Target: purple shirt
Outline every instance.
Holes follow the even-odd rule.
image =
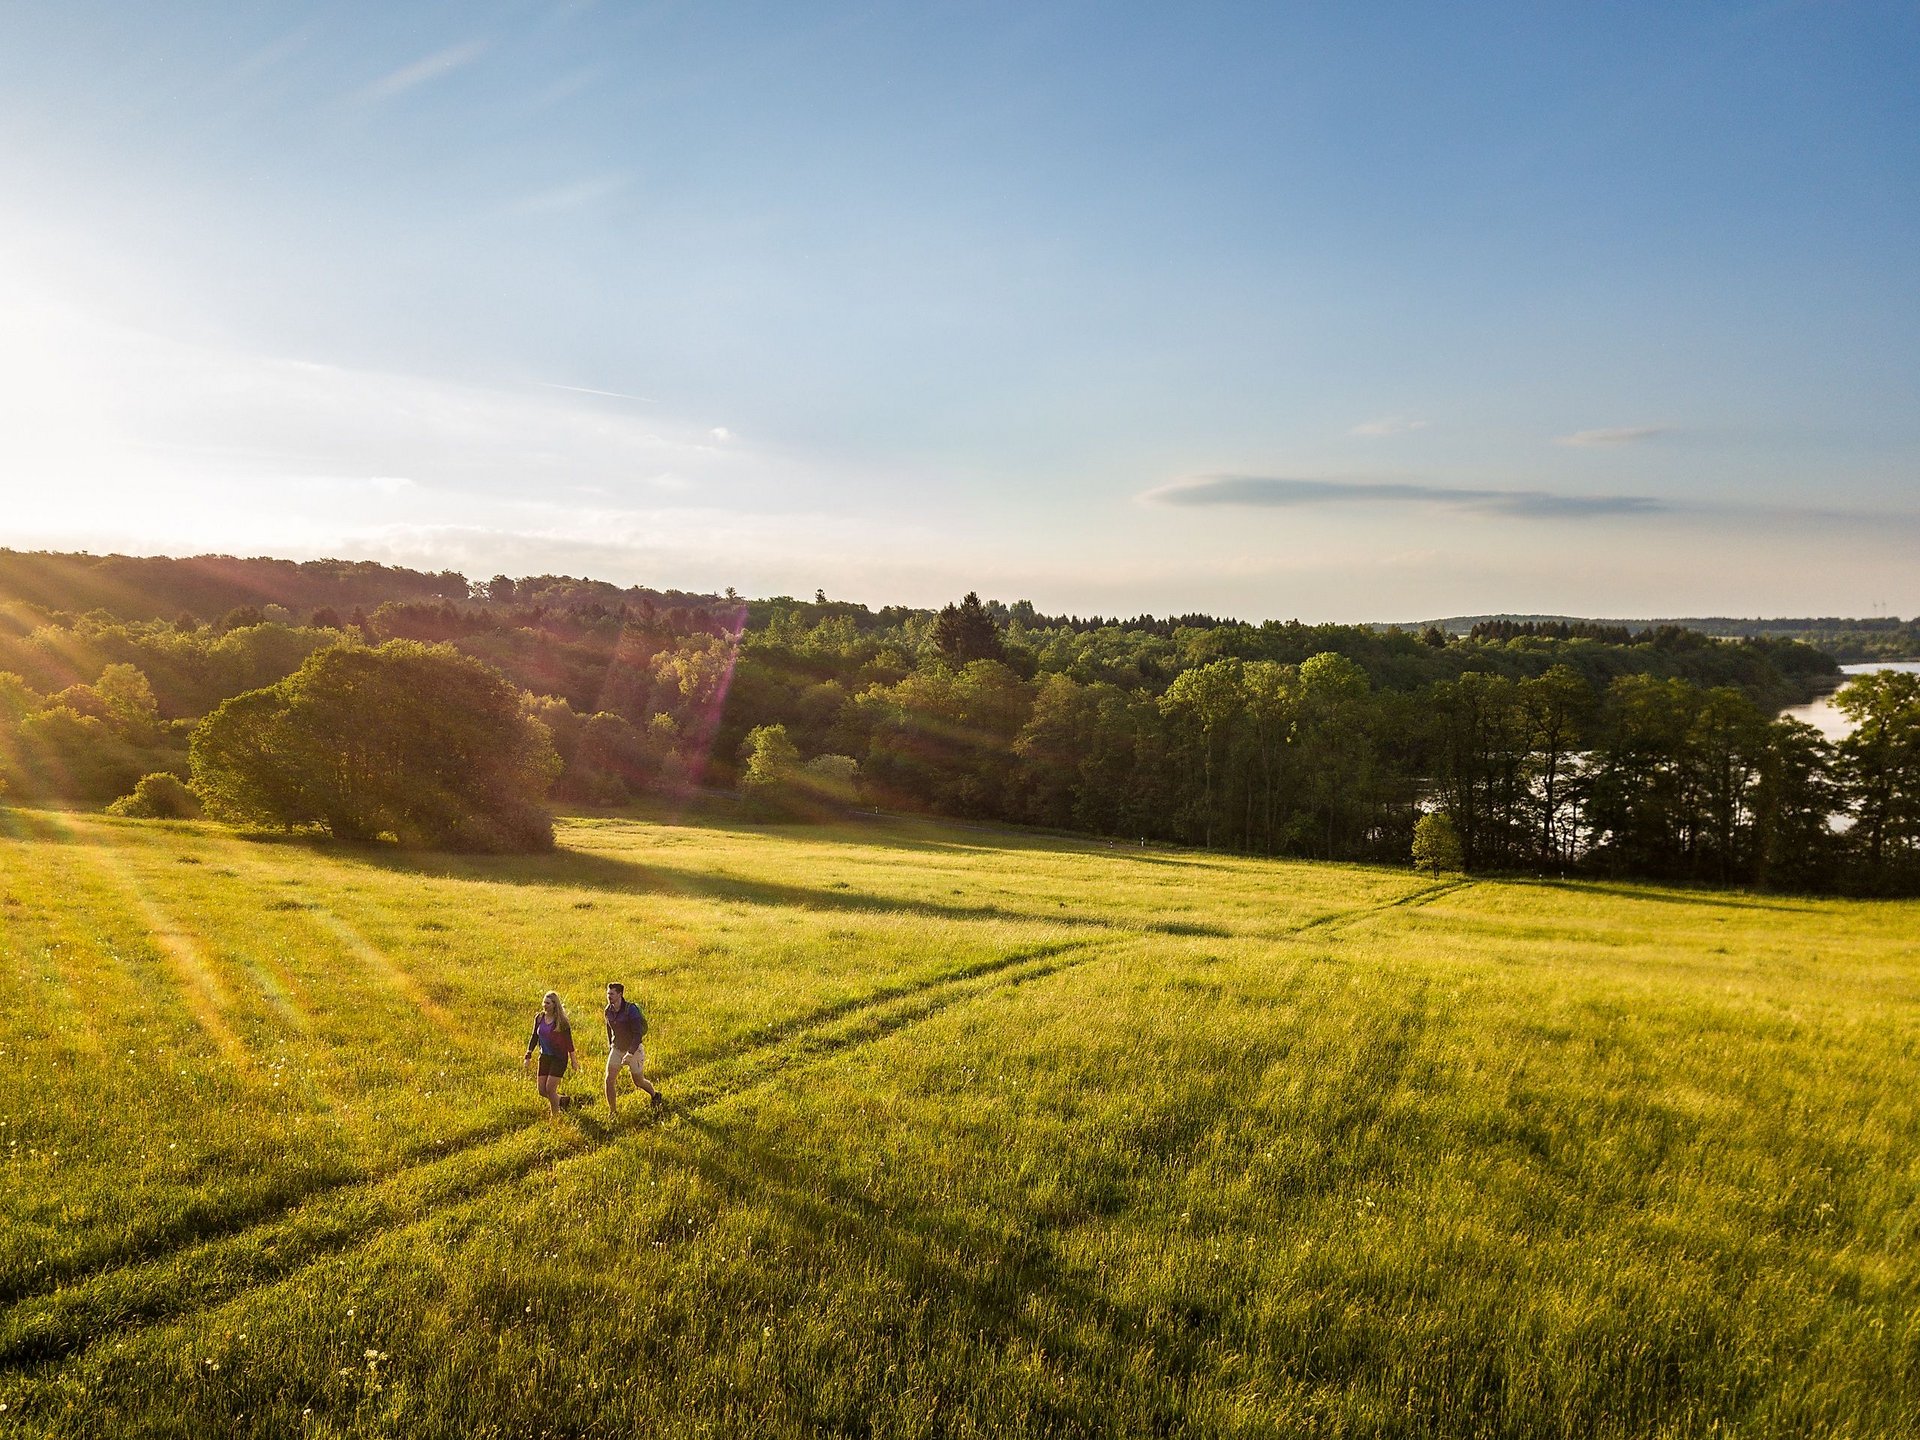
[[[573,1050],[570,1027],[563,1022],[552,1022],[542,1010],[535,1020],[528,1047],[529,1052],[537,1046],[544,1058],[553,1059],[569,1055]]]

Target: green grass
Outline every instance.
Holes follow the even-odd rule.
[[[417,856],[245,838],[217,827],[14,810],[0,826],[0,1432],[60,1435],[1105,1435],[1900,1436],[1920,1430],[1920,908],[1591,885],[1426,881],[1401,872],[1120,849],[902,822],[794,830],[567,820],[558,854],[530,861]],[[651,1064],[672,1109],[587,1109],[551,1125],[517,1065],[537,996],[559,989],[601,1059],[595,1008],[606,979],[623,978],[649,1011]]]

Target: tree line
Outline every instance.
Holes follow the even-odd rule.
[[[276,607],[299,616],[324,607],[345,614],[387,603],[487,600],[553,608],[627,603],[665,608],[675,604],[700,603],[710,597],[554,575],[472,581],[456,570],[429,572],[369,561],[317,560],[301,562],[275,558],[216,555],[178,557],[13,550],[0,546],[0,603],[15,602],[47,611],[102,612],[120,620],[167,619],[184,613],[206,622],[236,609]]]
[[[281,687],[261,714],[301,711],[290,679],[337,650],[374,652],[396,643],[468,658],[499,674],[558,765],[527,760],[512,772],[566,803],[617,805],[642,795],[739,786],[763,812],[807,813],[856,803],[1269,854],[1405,862],[1423,815],[1444,815],[1467,867],[1891,893],[1915,888],[1918,811],[1913,703],[1897,680],[1848,687],[1862,723],[1838,748],[1773,714],[1838,676],[1830,657],[1789,639],[1716,640],[1678,628],[1520,626],[1471,634],[1190,617],[1092,622],[968,597],[937,611],[830,601],[682,595],[559,577],[499,578],[455,594],[369,592],[301,614],[274,600],[209,616],[77,612],[17,601],[0,609],[0,771],[15,794],[128,800],[142,775],[195,776],[191,739],[226,701]]]
[[[1423,815],[1445,816],[1466,870],[1615,876],[1809,890],[1920,894],[1920,677],[1892,672],[1856,678],[1839,695],[1858,728],[1834,747],[1809,725],[1775,717],[1738,688],[1628,674],[1598,688],[1564,664],[1528,679],[1475,671],[1407,693],[1379,689],[1350,658],[1323,652],[1297,665],[1226,658],[1185,670],[1157,696],[1059,673],[1024,682],[1000,661],[980,660],[867,687],[838,711],[814,744],[857,761],[864,794],[885,806],[1274,855],[1404,863]],[[798,765],[809,749],[784,721],[749,734],[748,755],[763,766],[764,739],[775,729]]]

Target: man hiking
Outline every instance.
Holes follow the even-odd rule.
[[[660,1091],[645,1077],[643,1040],[647,1029],[647,1021],[639,1007],[626,999],[623,985],[614,981],[607,986],[607,1004],[604,1014],[607,1030],[609,1052],[606,1072],[605,1091],[610,1114],[617,1114],[617,1081],[622,1068],[629,1070],[637,1088],[645,1091],[654,1105],[663,1103]]]

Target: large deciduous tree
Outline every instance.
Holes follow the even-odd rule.
[[[320,824],[341,839],[364,840],[390,835],[402,844],[469,851],[524,851],[551,848],[553,824],[542,802],[559,766],[545,726],[530,716],[525,695],[490,667],[447,646],[397,640],[377,647],[339,645],[315,652],[295,673],[276,684],[223,702],[195,731],[190,748],[195,787],[212,813],[227,819],[290,827]]]
[[[1316,850],[1324,859],[1357,852],[1373,810],[1377,757],[1373,741],[1374,703],[1367,672],[1345,656],[1330,652],[1312,655],[1300,665],[1298,734],[1315,832],[1325,840]]]
[[[1532,761],[1531,800],[1538,840],[1538,861],[1544,868],[1557,869],[1571,864],[1577,852],[1582,791],[1579,757],[1598,705],[1590,684],[1577,672],[1564,664],[1552,666],[1544,675],[1520,682],[1519,693]]]
[[[1790,718],[1772,721],[1754,798],[1753,883],[1762,888],[1817,888],[1831,885],[1839,844],[1830,819],[1845,806],[1831,773],[1831,748],[1815,727]]]
[[[1181,672],[1160,698],[1161,710],[1174,727],[1179,751],[1189,762],[1191,779],[1198,782],[1189,824],[1203,845],[1210,847],[1215,843],[1218,783],[1245,707],[1242,661],[1225,658]]]
[[[1516,684],[1505,676],[1469,671],[1454,681],[1433,686],[1432,700],[1438,735],[1438,782],[1448,816],[1461,845],[1466,868],[1489,869],[1514,865],[1524,844],[1520,818],[1525,793],[1528,752],[1527,716]]]
[[[1855,677],[1836,694],[1835,703],[1854,723],[1855,729],[1836,746],[1838,772],[1854,811],[1853,847],[1871,888],[1886,888],[1902,877],[1911,882],[1920,870],[1920,673],[1881,670]]]

